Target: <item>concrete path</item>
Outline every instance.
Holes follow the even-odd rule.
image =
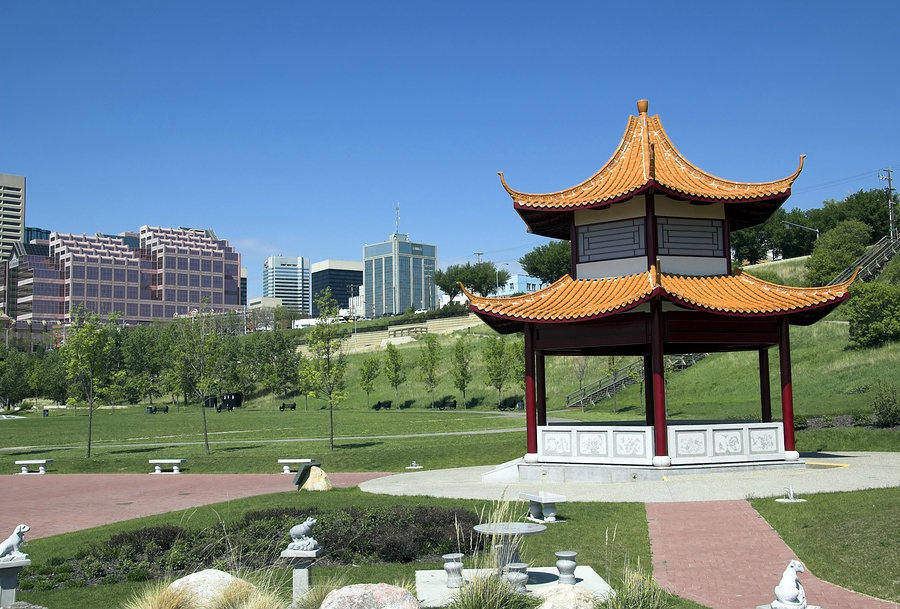
[[[820,464],[829,466],[790,471],[774,470],[720,474],[671,476],[667,481],[651,481],[601,484],[596,483],[538,484],[482,484],[480,475],[494,468],[489,466],[424,471],[393,475],[364,482],[359,487],[366,492],[394,495],[425,495],[437,497],[482,499],[515,498],[523,491],[541,488],[547,491],[566,495],[570,501],[643,502],[669,502],[731,500],[782,495],[790,483],[799,494],[900,486],[900,453],[844,452],[838,454],[821,455],[803,458],[810,465]]]
[[[28,537],[32,539],[84,529],[105,524],[250,496],[294,490],[293,476],[281,474],[188,474],[166,475],[130,474],[49,474],[45,475],[0,475],[0,534],[5,535],[21,522],[32,526]],[[330,473],[329,478],[335,487],[352,487],[365,480],[384,475],[379,473]]]
[[[666,590],[714,609],[751,609],[771,602],[774,598],[773,590],[789,561],[797,556],[747,501],[718,501],[716,502],[648,503],[646,507],[653,560],[653,574],[658,583]],[[800,577],[810,603],[830,609],[896,609],[899,605],[859,594],[821,580],[808,571]]]

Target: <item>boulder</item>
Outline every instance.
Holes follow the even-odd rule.
[[[217,598],[225,590],[233,585],[244,585],[252,587],[249,583],[226,572],[215,569],[206,569],[180,578],[170,584],[168,588],[188,591],[196,601],[200,609],[210,606],[213,600]]]
[[[309,476],[301,488],[308,491],[327,491],[332,489],[333,487],[324,471],[319,467],[313,465],[310,469]]]
[[[4,605],[2,609],[47,609],[46,607],[30,604],[23,601],[18,601],[10,605]]]
[[[597,599],[586,589],[570,585],[561,584],[556,586],[549,587],[535,591],[535,595],[544,600],[538,609],[592,609]]]
[[[420,605],[414,596],[406,589],[381,583],[376,584],[359,584],[348,586],[334,590],[327,595],[319,609],[420,609]]]

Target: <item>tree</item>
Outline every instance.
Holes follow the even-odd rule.
[[[59,404],[65,403],[68,389],[68,381],[65,361],[59,349],[54,349],[44,353],[42,357],[33,359],[27,374],[27,379],[32,395],[45,397]],[[6,368],[3,364],[3,373],[6,374]],[[5,385],[1,380],[0,384]]]
[[[847,308],[847,316],[849,320],[849,346],[854,349],[871,348],[893,341],[900,340],[900,286],[874,282],[855,285],[851,288],[851,296]]]
[[[807,271],[806,278],[809,285],[815,286],[829,284],[834,277],[853,263],[859,256],[865,252],[872,229],[864,223],[854,220],[842,221],[836,226],[822,235],[818,240],[812,253],[806,262]]]
[[[363,360],[360,369],[360,386],[366,394],[366,408],[369,407],[371,393],[375,388],[375,383],[380,373],[380,361],[377,355],[373,355]]]
[[[869,226],[872,230],[866,245],[876,241],[888,233],[889,219],[887,196],[884,190],[877,189],[861,190],[848,196],[841,200],[828,200],[823,202],[823,207],[816,210],[810,210],[810,218],[814,222],[814,226],[824,232],[835,228],[838,224],[850,220],[856,220]],[[895,193],[894,198],[895,206],[900,200]]]
[[[526,382],[524,335],[514,339],[505,345],[506,354],[509,378],[511,382],[519,387],[524,395]]]
[[[31,394],[31,388],[28,381],[29,361],[28,355],[10,347],[0,347],[0,396],[4,401],[7,409]]]
[[[584,387],[584,380],[589,368],[590,360],[587,356],[573,356],[570,358],[576,378],[578,387],[580,388]],[[585,409],[585,401],[582,399],[582,413]]]
[[[305,397],[305,409],[308,413],[309,397],[316,397],[315,369],[310,360],[302,355],[298,355],[298,361],[297,368],[298,372],[297,385],[297,391]]]
[[[543,284],[548,284],[571,272],[571,246],[569,241],[559,241],[555,240],[536,247],[517,260],[526,273],[541,280]]]
[[[493,262],[487,261],[471,264],[466,264],[462,269],[462,275],[460,279],[464,286],[471,291],[481,295],[486,296],[495,291],[502,285],[509,281],[510,275],[506,270],[498,269]]]
[[[399,388],[406,380],[406,373],[403,367],[403,356],[393,344],[389,343],[386,348],[385,359],[383,366],[385,376],[391,386],[395,391],[395,398],[399,409]]]
[[[468,385],[472,378],[471,366],[472,360],[472,350],[471,346],[465,337],[460,336],[454,344],[451,365],[451,372],[455,388],[461,392],[462,404],[464,409],[466,406],[466,392]]]
[[[754,264],[765,258],[767,252],[770,247],[769,239],[766,231],[762,225],[758,225],[736,231],[731,234],[731,247],[734,253],[734,262],[741,266],[745,262],[748,264]]]
[[[310,364],[311,374],[317,394],[328,401],[330,434],[329,439],[330,450],[334,450],[334,419],[333,415],[334,405],[345,398],[344,387],[344,377],[346,370],[346,362],[343,351],[343,339],[346,333],[338,320],[338,307],[329,287],[322,291],[316,299],[316,303],[319,314],[318,323],[311,327],[308,335],[307,344],[310,354]]]
[[[82,397],[88,405],[88,421],[86,457],[91,459],[93,414],[97,400],[111,383],[116,373],[114,351],[116,336],[119,330],[116,318],[102,320],[95,314],[79,315],[69,330],[62,349],[68,376],[79,389]]]
[[[452,265],[443,270],[437,269],[433,275],[433,279],[436,286],[449,297],[451,302],[461,292],[459,284],[461,280],[460,269],[462,265]]]
[[[148,397],[152,405],[153,397],[161,392],[161,386],[166,366],[167,354],[169,350],[168,334],[160,331],[159,326],[147,325],[133,327],[122,333],[121,342],[121,348],[124,368],[127,373],[129,385],[134,387],[139,397]]]
[[[223,343],[221,335],[213,327],[212,313],[207,310],[202,310],[194,317],[178,320],[172,323],[174,335],[172,364],[173,378],[181,384],[186,399],[195,392],[199,393],[205,452],[210,455],[206,409],[206,398],[218,387],[220,380],[220,367],[223,354]]]
[[[610,377],[615,377],[623,367],[620,359],[614,355],[612,355],[607,357],[607,372]],[[617,391],[615,386],[611,388],[613,403],[613,413],[617,412]]]
[[[497,336],[486,339],[482,354],[485,383],[490,387],[495,388],[498,392],[498,409],[502,404],[502,390],[509,377],[509,364],[505,341],[502,336]]]
[[[295,340],[288,330],[278,329],[271,332],[263,333],[263,337],[258,344],[259,356],[262,362],[262,377],[265,388],[273,393],[286,398],[297,389],[300,372]]]
[[[425,334],[422,340],[422,345],[418,364],[423,382],[428,389],[431,397],[431,407],[434,407],[434,392],[439,380],[440,348],[439,342],[437,336],[433,334]]]

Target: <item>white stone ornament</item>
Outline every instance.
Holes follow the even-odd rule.
[[[20,547],[25,544],[25,535],[31,528],[25,524],[19,524],[10,536],[0,544],[0,561],[10,561],[27,558],[27,554],[20,551]]]
[[[575,585],[576,579],[574,574],[577,566],[576,558],[578,552],[570,551],[559,551],[554,554],[557,558],[556,565],[559,574],[558,585]]]
[[[310,551],[319,549],[320,546],[316,540],[312,538],[312,529],[317,524],[317,520],[309,516],[304,522],[291,528],[290,533],[292,541],[288,546],[287,550],[295,550]]]
[[[452,553],[441,556],[444,560],[444,570],[447,575],[447,588],[458,588],[463,586],[464,580],[462,573],[464,565],[462,561],[463,553]]]
[[[806,502],[808,500],[795,497],[793,486],[789,485],[785,490],[786,494],[785,497],[775,499],[776,502],[783,503],[799,503]]]
[[[798,573],[805,573],[805,568],[802,562],[798,560],[791,560],[784,571],[779,583],[774,589],[776,599],[770,604],[771,609],[819,609],[819,608],[808,604],[805,591],[799,580]]]

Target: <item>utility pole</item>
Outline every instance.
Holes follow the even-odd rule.
[[[477,263],[482,263],[482,259],[484,252],[480,251],[473,252],[473,253],[477,258]]]
[[[896,239],[895,222],[893,199],[892,176],[892,168],[884,168],[879,173],[879,178],[887,183],[885,190],[887,195],[889,215],[889,238],[892,242]]]

